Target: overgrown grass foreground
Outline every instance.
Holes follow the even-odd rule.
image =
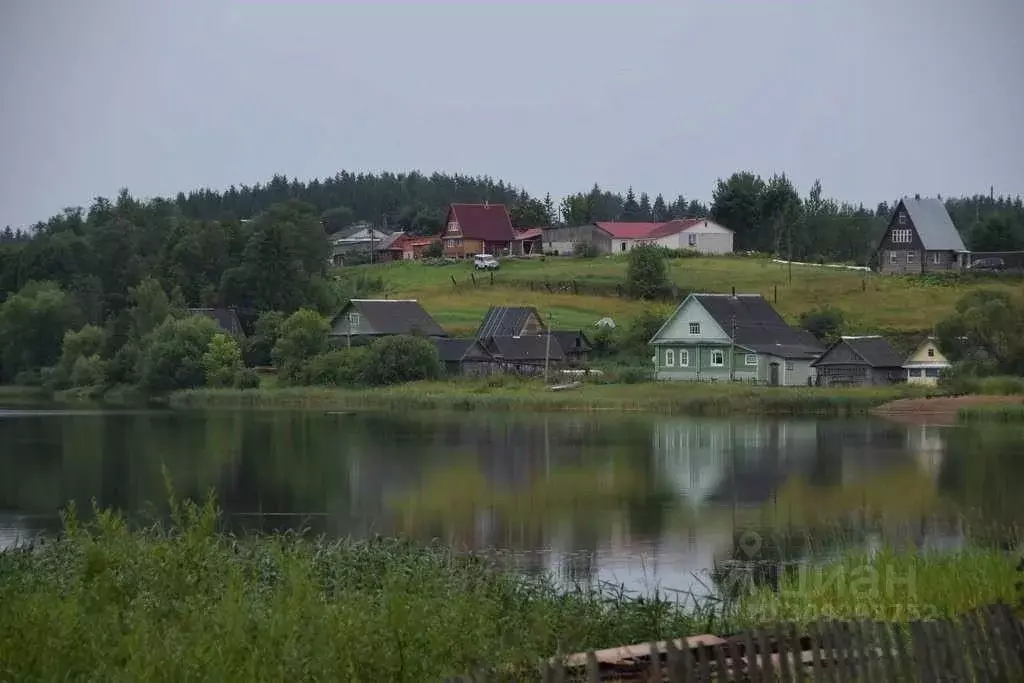
[[[899,398],[926,396],[929,390],[902,385],[856,388],[822,388],[768,387],[726,383],[714,384],[647,382],[632,384],[585,384],[578,389],[554,392],[545,389],[543,382],[493,378],[489,380],[418,382],[377,389],[352,389],[304,387],[240,391],[199,389],[177,392],[170,397],[171,406],[181,408],[314,408],[330,410],[369,408],[397,410],[420,409],[552,411],[578,412],[630,411],[682,415],[734,415],[841,416],[866,414],[869,409]]]
[[[702,631],[710,627],[677,605],[657,598],[637,601],[610,592],[559,591],[551,580],[504,573],[481,558],[458,556],[443,548],[417,546],[396,540],[326,542],[287,534],[243,539],[217,533],[217,508],[187,504],[176,506],[176,525],[132,531],[119,515],[100,511],[88,526],[69,513],[62,538],[28,550],[0,552],[0,680],[168,680],[261,681],[265,680],[430,681],[451,674],[500,667],[529,677],[540,658],[556,653]]]
[[[959,421],[965,423],[993,422],[1006,423],[1024,423],[1024,404],[1016,403],[1012,404],[982,405],[965,407],[958,410],[957,416]]]
[[[173,524],[134,530],[116,513],[97,511],[93,523],[83,524],[70,509],[61,538],[32,548],[0,552],[0,680],[225,681],[304,680],[428,681],[464,671],[497,670],[515,680],[534,680],[538,660],[551,654],[732,629],[781,620],[807,622],[827,615],[838,619],[867,616],[896,620],[955,614],[999,599],[1012,600],[1016,577],[1012,557],[995,550],[969,550],[954,556],[883,553],[873,557],[862,554],[784,578],[778,592],[763,587],[744,592],[729,608],[701,610],[654,596],[637,599],[609,590],[559,590],[548,576],[528,577],[504,572],[480,558],[388,539],[330,542],[289,534],[238,538],[218,532],[217,506],[172,502]]]

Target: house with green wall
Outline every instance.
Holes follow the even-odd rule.
[[[796,329],[787,324],[768,302],[759,294],[729,294],[695,293],[686,297],[649,342],[654,349],[655,377],[660,380],[697,381],[739,381],[781,386],[806,386],[814,383],[814,370],[810,364],[826,350],[808,331]]]

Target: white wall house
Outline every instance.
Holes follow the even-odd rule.
[[[655,243],[670,249],[687,249],[710,255],[727,254],[733,252],[733,231],[708,219],[683,219],[668,222],[657,229]]]

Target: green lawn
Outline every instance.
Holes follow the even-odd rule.
[[[760,258],[734,257],[681,258],[671,261],[671,278],[681,291],[729,292],[734,286],[738,292],[764,294],[790,322],[805,311],[828,303],[843,311],[854,331],[893,331],[914,332],[928,330],[951,310],[957,299],[968,291],[982,287],[1020,290],[1019,282],[974,281],[943,284],[923,278],[881,276],[870,273],[809,266],[792,266],[792,284],[789,283],[789,267]],[[546,314],[553,314],[556,327],[590,327],[598,319],[608,315],[620,323],[629,321],[646,304],[617,297],[612,290],[606,295],[548,293],[543,285],[574,281],[582,288],[611,287],[625,278],[626,260],[622,257],[608,256],[591,259],[557,258],[503,261],[501,270],[494,274],[493,286],[489,273],[476,273],[468,263],[439,266],[408,262],[350,268],[337,274],[354,273],[379,274],[385,279],[388,296],[418,299],[441,324],[456,333],[474,330],[489,305],[535,305]],[[536,285],[534,292],[528,288],[530,281]]]

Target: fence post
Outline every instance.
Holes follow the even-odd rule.
[[[453,288],[457,288],[457,281],[453,274],[450,276],[453,286]]]
[[[471,271],[470,276],[471,280],[474,287],[477,286],[477,282],[475,278],[475,276]]]

